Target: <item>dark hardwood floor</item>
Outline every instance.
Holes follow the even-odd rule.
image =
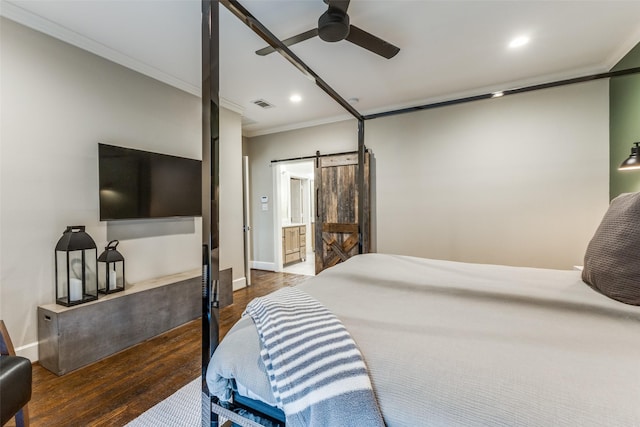
[[[201,365],[201,323],[198,319],[91,365],[59,377],[45,369],[36,362],[33,366],[33,390],[29,408],[31,426],[123,426],[200,375]],[[286,286],[294,286],[307,280],[308,276],[252,270],[252,286],[234,292],[234,304],[222,310],[220,317],[222,337],[239,318],[250,300]],[[6,426],[15,426],[11,420]]]

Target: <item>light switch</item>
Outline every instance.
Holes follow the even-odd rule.
[[[268,204],[266,203],[262,203],[262,211],[268,211]]]

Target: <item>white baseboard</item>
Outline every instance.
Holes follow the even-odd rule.
[[[252,261],[251,264],[251,268],[256,269],[270,271],[276,271],[275,267],[275,263],[271,262]]]
[[[31,343],[15,348],[16,355],[27,358],[33,363],[39,361],[38,346],[38,341]]]
[[[234,292],[235,291],[246,287],[247,283],[246,277],[244,277],[237,279],[233,280],[232,284],[232,288]]]

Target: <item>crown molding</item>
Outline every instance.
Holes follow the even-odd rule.
[[[220,106],[226,109],[234,112],[242,116],[243,115],[245,110],[242,106],[231,101],[226,98],[222,97],[219,97]]]
[[[608,72],[615,67],[634,47],[640,43],[640,25],[635,32],[629,37],[625,43],[621,43],[619,46],[609,57],[603,64],[606,68]]]
[[[305,128],[349,120],[355,120],[355,118],[349,114],[341,114],[343,115],[336,116],[315,120],[290,124],[263,129],[251,130],[243,129],[243,136],[251,138],[253,137],[276,133],[283,132]]]
[[[0,15],[25,26],[72,45],[140,73],[199,97],[201,96],[201,88],[171,75],[122,53],[75,32],[65,27],[30,12],[7,0],[2,0],[0,4]]]

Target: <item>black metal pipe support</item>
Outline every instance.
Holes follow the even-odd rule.
[[[586,82],[606,78],[610,78],[640,73],[640,67],[637,67],[628,69],[602,73],[550,82],[501,91],[501,96],[505,96],[567,85]],[[491,92],[478,95],[427,104],[388,111],[384,112],[365,115],[363,119],[368,120],[384,117],[443,107],[486,99],[490,99],[496,97],[496,92]]]
[[[369,251],[365,242],[365,235],[369,232],[364,228],[368,227],[368,222],[366,217],[367,211],[365,204],[367,196],[364,191],[368,188],[365,184],[365,156],[366,148],[364,142],[364,119],[358,119],[358,175],[357,179],[358,187],[358,223],[359,227],[358,246],[358,253],[362,254]]]
[[[206,373],[210,358],[218,344],[219,336],[219,310],[215,302],[214,289],[219,279],[218,251],[219,241],[218,207],[219,167],[219,5],[217,0],[202,0],[202,24],[201,28],[202,44],[202,207],[202,321],[202,427],[218,427],[218,416],[212,412],[211,399],[206,382]]]

